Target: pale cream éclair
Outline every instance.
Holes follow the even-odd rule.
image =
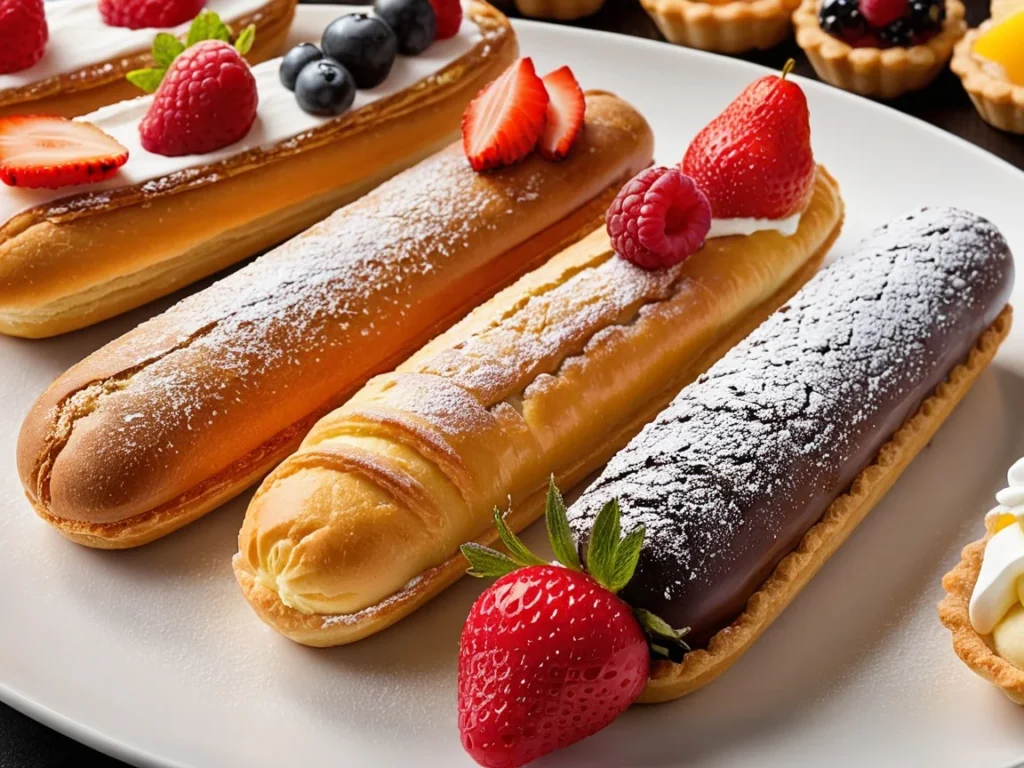
[[[0,195],[0,332],[27,337],[48,336],[80,328],[148,302],[262,250],[298,232],[454,139],[463,109],[480,88],[501,73],[516,56],[516,37],[504,16],[483,2],[472,2],[455,36],[435,42],[419,55],[397,54],[384,82],[370,89],[350,88],[340,114],[309,114],[280,79],[281,59],[251,68],[252,93],[243,97],[251,117],[227,145],[197,154],[166,139],[188,114],[161,122],[160,109],[167,88],[185,88],[173,69],[184,58],[230,56],[212,42],[198,44],[212,49],[198,54],[193,47],[178,55],[156,94],[107,107],[83,118],[122,145],[129,157],[118,173],[99,183],[56,189],[10,188]],[[220,115],[204,115],[214,128],[235,122],[242,108],[231,105]]]
[[[105,106],[137,96],[138,92],[124,77],[129,71],[154,65],[150,50],[154,34],[161,30],[185,39],[191,19],[202,8],[215,12],[236,32],[252,24],[256,31],[256,41],[246,58],[254,65],[280,54],[295,11],[296,0],[177,0],[165,6],[182,6],[183,16],[151,2],[148,7],[158,11],[157,18],[132,19],[108,10],[109,23],[100,7],[117,5],[117,0],[63,0],[40,4],[44,30],[20,28],[10,30],[19,43],[32,35],[42,38],[42,44],[18,65],[5,70],[0,63],[0,116],[18,114],[84,115]],[[9,47],[16,44],[11,41],[0,41]],[[26,15],[25,26],[34,21]]]

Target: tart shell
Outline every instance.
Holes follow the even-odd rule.
[[[883,49],[872,47],[853,47],[823,31],[818,20],[819,0],[803,0],[793,17],[798,45],[804,50],[819,77],[832,85],[866,96],[889,99],[926,87],[937,77],[951,57],[955,43],[966,33],[965,8],[961,0],[945,0],[947,17],[939,34],[921,45]]]
[[[975,43],[979,36],[992,25],[992,20],[984,22],[978,29],[971,29],[955,47],[951,64],[951,68],[961,79],[963,85],[980,115],[987,123],[999,129],[1018,134],[1024,134],[1024,86],[1019,86],[996,77],[985,70],[972,54]]]
[[[698,0],[641,0],[643,7],[655,22],[661,32],[670,42],[704,50],[725,53],[739,53],[756,49],[768,49],[780,43],[791,34],[792,27],[791,16],[801,0],[733,0],[729,2],[702,2]]]
[[[1009,698],[1017,704],[1024,706],[1024,671],[997,655],[994,649],[991,635],[982,635],[973,628],[969,616],[969,604],[980,570],[986,545],[995,532],[993,525],[986,522],[986,535],[981,539],[970,543],[963,549],[960,562],[943,577],[942,584],[947,594],[938,607],[940,621],[951,631],[954,652],[971,670],[997,687]]]
[[[515,6],[519,12],[528,17],[564,21],[570,21],[591,15],[599,11],[604,4],[604,0],[515,0]]]

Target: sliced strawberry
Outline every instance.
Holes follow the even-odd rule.
[[[546,160],[563,160],[583,130],[585,107],[585,96],[569,66],[564,66],[544,76],[543,81],[548,93],[549,101],[545,125],[537,146],[539,152]]]
[[[10,186],[53,189],[73,185],[98,182],[115,174],[128,158],[128,150],[114,139],[92,124],[60,117],[28,115],[0,118],[0,180]]]
[[[475,171],[494,169],[513,164],[525,158],[535,147],[543,129],[549,100],[543,81],[537,75],[531,58],[523,58],[515,62],[498,78],[482,90],[466,109],[462,121],[463,144],[465,153]]]

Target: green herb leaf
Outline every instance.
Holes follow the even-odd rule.
[[[214,11],[204,10],[197,15],[190,26],[186,42],[186,48],[206,40],[219,40],[227,42],[231,42],[231,31]]]
[[[521,566],[534,565],[546,565],[546,562],[536,557],[508,527],[500,510],[495,506],[494,511],[495,523],[500,539],[509,552],[513,561]]]
[[[256,29],[254,24],[251,24],[243,29],[235,41],[234,46],[239,53],[244,56],[251,50],[255,39]]]
[[[127,80],[147,94],[154,93],[158,88],[167,70],[164,68],[151,68],[130,71],[126,76]]]
[[[599,512],[593,526],[587,548],[586,566],[591,576],[602,585],[610,589],[616,553],[619,544],[620,528],[620,512],[617,499],[611,499]]]
[[[656,614],[641,608],[634,608],[634,614],[649,639],[649,646],[653,654],[667,659],[675,663],[681,662],[682,657],[691,649],[683,639],[689,632],[689,628],[678,630],[673,628]]]
[[[555,484],[554,476],[550,475],[549,486],[546,502],[545,519],[550,542],[556,558],[565,567],[578,571],[582,570],[576,546],[569,526],[566,509],[563,498]]]
[[[185,50],[184,44],[171,34],[161,32],[156,35],[152,49],[152,54],[157,66],[164,69],[168,68],[176,57]]]
[[[482,578],[498,578],[519,569],[519,565],[506,555],[474,542],[470,542],[462,545],[460,549],[470,564],[470,569],[466,572],[472,576]]]
[[[608,587],[611,591],[616,593],[623,589],[632,578],[636,569],[645,535],[645,529],[642,525],[633,530],[620,541],[616,550],[613,567]]]

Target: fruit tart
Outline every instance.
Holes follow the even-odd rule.
[[[944,576],[942,583],[947,595],[939,606],[940,620],[952,633],[954,651],[969,668],[1001,689],[1012,700],[1024,706],[1024,609],[1021,577],[1024,573],[1024,459],[1020,459],[1010,468],[1007,475],[1007,487],[996,494],[997,505],[985,517],[986,536],[964,547],[960,563]]]
[[[833,85],[866,96],[889,99],[926,87],[937,77],[951,57],[954,45],[966,32],[964,5],[958,0],[804,0],[793,16],[798,44],[805,52],[819,77]]]
[[[970,30],[955,47],[951,68],[961,79],[964,87],[982,118],[996,128],[1018,134],[1024,134],[1024,5],[1008,16],[990,19],[976,29]]]
[[[664,36],[671,42],[699,49],[725,53],[739,53],[756,49],[767,49],[773,47],[788,37],[792,30],[791,15],[799,4],[799,0],[642,0],[643,7],[655,22]]]

